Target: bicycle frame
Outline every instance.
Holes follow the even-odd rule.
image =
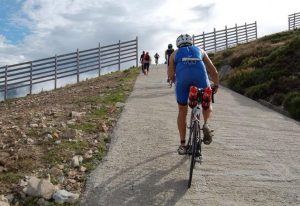
[[[201,104],[198,103],[197,106],[192,109],[190,119],[190,125],[189,129],[190,129],[189,133],[189,137],[187,145],[191,145],[192,142],[194,137],[192,136],[193,132],[192,131],[195,125],[196,124],[201,131],[200,123],[200,119],[202,108],[201,109]],[[200,156],[201,154],[201,146],[200,148]],[[188,148],[188,150],[192,149],[193,148]],[[201,141],[203,140],[198,140]],[[188,154],[190,154],[189,152]]]

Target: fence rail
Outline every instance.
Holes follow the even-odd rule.
[[[235,27],[229,28],[228,29],[225,25],[225,29],[216,31],[216,29],[215,28],[213,32],[207,33],[203,33],[199,35],[193,35],[193,44],[197,46],[199,46],[208,52],[214,52],[232,47],[242,43],[246,43],[253,40],[257,39],[257,25],[256,21],[253,23],[249,24],[245,23],[244,25],[239,26],[235,25]]]
[[[77,76],[77,84],[80,80],[80,74],[81,74],[93,71],[98,71],[98,76],[101,75],[102,68],[118,65],[118,70],[121,70],[121,64],[132,61],[136,61],[136,66],[138,66],[138,39],[136,36],[136,39],[123,42],[119,41],[118,43],[104,46],[98,45],[98,47],[90,49],[73,52],[42,59],[10,65],[0,67],[0,93],[4,93],[4,100],[8,99],[7,98],[8,91],[24,87],[29,87],[29,93],[32,94],[32,86],[36,84],[52,81],[54,81],[54,89],[57,89],[57,81],[60,79],[73,76]]]
[[[293,30],[299,28],[300,28],[300,12],[292,14],[291,13],[288,17],[288,24],[289,30]]]

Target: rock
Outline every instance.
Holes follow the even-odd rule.
[[[28,185],[28,182],[21,179],[19,183],[19,186],[24,187]]]
[[[80,112],[72,111],[70,115],[72,119],[76,118],[74,119],[79,119],[86,115],[86,112]]]
[[[11,203],[12,203],[14,199],[14,195],[13,194],[9,194],[5,196],[5,197],[11,205]]]
[[[27,138],[26,141],[27,144],[33,144],[34,142],[34,140],[30,138]]]
[[[68,177],[72,178],[76,176],[77,174],[78,173],[74,170],[70,170],[68,173]]]
[[[79,132],[75,129],[67,129],[63,134],[63,138],[70,139],[75,139],[77,137],[78,133]]]
[[[74,119],[70,119],[72,120],[68,120],[67,123],[68,125],[72,125],[76,123],[76,120]]]
[[[59,139],[57,138],[59,138],[59,134],[55,132],[54,134],[53,132],[53,138]]]
[[[34,123],[32,124],[30,124],[30,126],[31,128],[35,128],[39,127],[38,124]]]
[[[79,167],[81,162],[83,161],[83,157],[79,155],[77,155],[73,157],[72,160],[72,166],[75,167]]]
[[[108,128],[105,123],[102,123],[101,126],[101,130],[106,133],[108,132]]]
[[[53,136],[52,135],[48,133],[49,134],[46,134],[44,139],[47,141],[51,140],[52,138],[53,140]]]
[[[80,166],[80,171],[82,172],[86,172],[87,168],[82,166]]]
[[[0,166],[0,173],[8,171],[6,170],[8,169],[2,166]]]
[[[54,186],[51,182],[47,180],[41,179],[35,177],[31,177],[28,182],[28,183],[27,187],[23,190],[26,194],[35,197],[41,197],[48,200],[49,198],[50,200],[52,196],[55,191],[55,187]]]
[[[37,201],[37,205],[40,206],[46,206],[50,205],[50,203],[44,199],[42,198],[41,198]]]
[[[87,153],[84,154],[84,158],[86,159],[90,159],[94,156],[93,155],[87,152]]]
[[[120,108],[125,106],[125,103],[119,102],[117,102],[116,105],[117,108]]]
[[[7,198],[4,197],[4,195],[0,195],[0,206],[10,206],[10,205]]]
[[[67,203],[74,204],[79,198],[79,194],[74,194],[69,192],[65,190],[59,190],[54,193],[53,198],[54,199],[56,203],[60,204]]]
[[[63,164],[59,164],[55,166],[57,167],[56,168],[60,169],[61,170],[65,169],[64,168],[64,165]]]
[[[6,152],[0,152],[0,163],[1,165],[5,165],[6,161],[7,163],[7,158],[10,157],[10,154]]]
[[[63,175],[63,171],[62,170],[55,167],[54,167],[50,169],[50,173],[52,177],[56,177],[61,176]]]
[[[57,140],[56,139],[55,144],[61,144],[61,140]]]

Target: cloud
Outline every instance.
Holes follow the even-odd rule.
[[[269,1],[263,2],[258,0],[254,0],[250,3],[238,2],[231,0],[226,1],[220,0],[204,0],[200,2],[195,0],[163,0],[159,1],[147,0],[126,0],[122,1],[118,0],[61,0],[57,1],[49,0],[26,0],[22,2],[22,9],[11,17],[9,21],[18,26],[27,28],[28,31],[22,41],[12,45],[5,37],[0,36],[0,66],[4,64],[10,64],[27,60],[33,60],[74,51],[78,48],[85,49],[97,47],[99,41],[103,45],[115,43],[119,40],[124,41],[134,39],[137,35],[139,38],[139,49],[148,51],[152,54],[159,52],[163,57],[163,53],[169,43],[175,44],[176,37],[181,33],[198,34],[203,32],[211,32],[215,26],[216,29],[223,29],[225,25],[232,26],[251,22],[258,21],[259,31],[267,32],[275,28],[279,30],[284,27],[287,21],[287,14],[290,13],[291,7],[297,8],[299,0],[291,0],[293,5],[283,5],[279,2],[272,2],[272,10],[269,9]],[[271,19],[277,18],[276,25]],[[233,7],[238,8],[233,11]],[[279,19],[283,22],[279,24]]]
[[[210,18],[211,17],[211,13],[214,8],[215,4],[213,3],[211,3],[207,5],[198,5],[192,8],[192,9],[195,13],[197,16],[197,20],[202,20],[202,21]]]

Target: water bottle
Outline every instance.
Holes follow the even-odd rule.
[[[198,88],[194,86],[192,86],[190,87],[189,96],[189,105],[191,108],[195,108],[193,107],[197,106],[198,90]]]
[[[205,110],[209,108],[211,100],[212,93],[212,89],[209,87],[208,87],[204,89],[202,100],[202,106],[204,110],[205,108]]]

